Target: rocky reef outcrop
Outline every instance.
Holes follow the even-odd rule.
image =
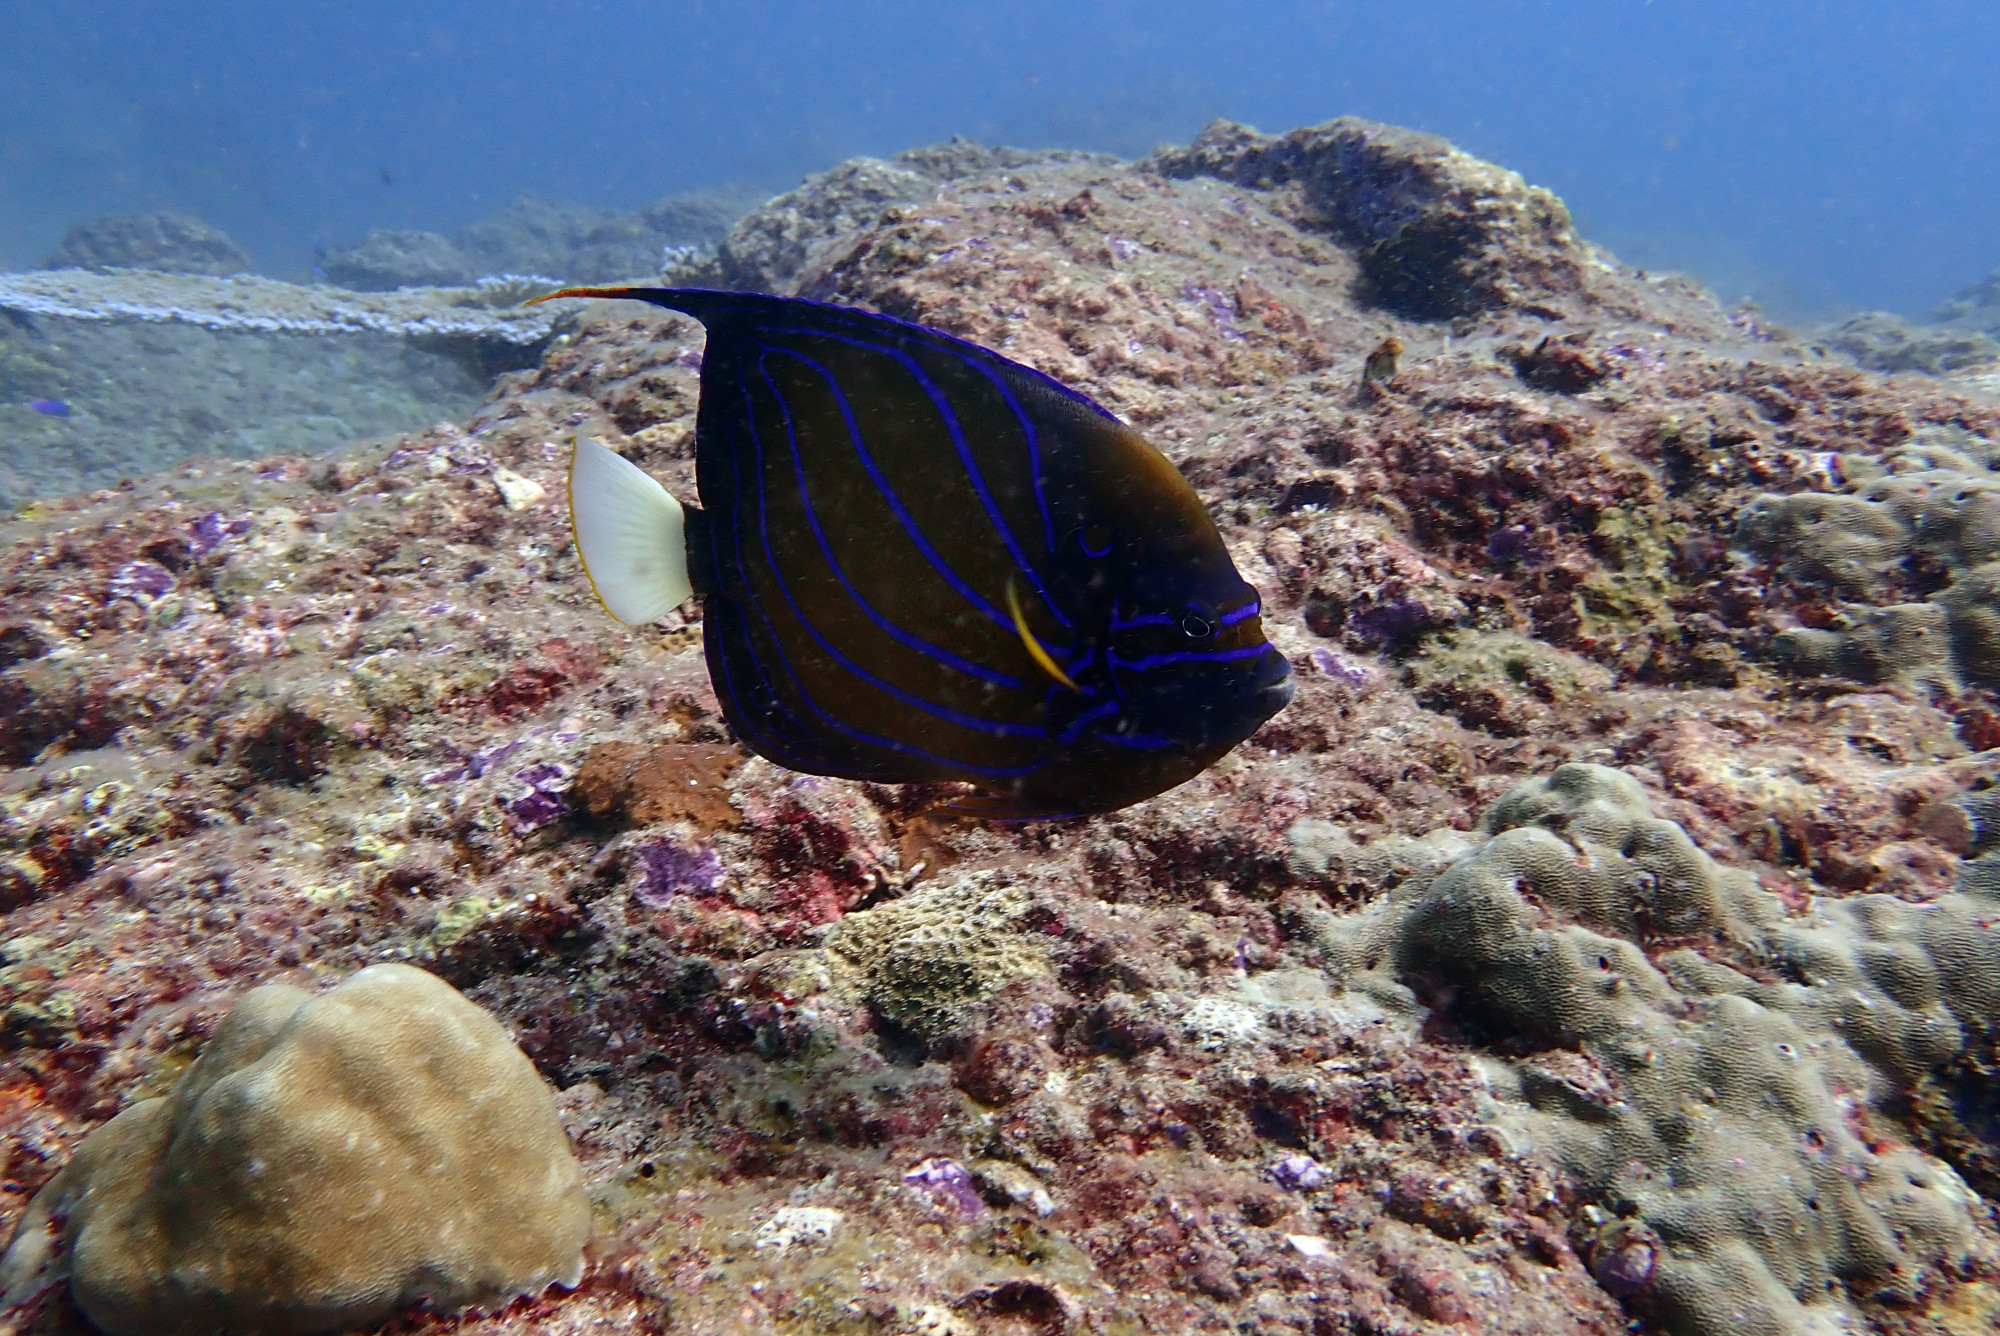
[[[451,237],[429,231],[375,230],[356,242],[329,250],[318,266],[328,283],[369,293],[407,287],[459,287],[498,275],[535,275],[561,282],[586,283],[649,278],[699,252],[712,251],[732,225],[762,199],[757,192],[735,188],[707,188],[666,196],[639,210],[626,213],[594,209],[532,195],[519,196],[505,208]]]
[[[1562,202],[1549,191],[1529,186],[1519,175],[1473,157],[1433,136],[1349,118],[1272,139],[1236,123],[1211,124],[1188,148],[1163,150],[1145,165],[1171,178],[1210,176],[1265,192],[1295,186],[1300,220],[1356,253],[1368,302],[1415,319],[1439,319],[1497,308],[1557,300],[1580,289],[1587,255]]]
[[[248,256],[221,230],[187,215],[171,212],[110,214],[72,227],[40,266],[46,269],[140,269],[166,273],[221,276],[250,272],[253,266]]]
[[[1300,679],[1295,702],[1223,763],[1160,799],[1090,821],[983,827],[937,816],[941,793],[797,776],[741,751],[722,724],[699,653],[698,609],[628,630],[602,616],[568,546],[562,475],[572,434],[596,435],[691,499],[700,328],[650,307],[589,304],[463,419],[355,450],[186,467],[24,510],[0,532],[0,1127],[8,1223],[124,1101],[165,1090],[246,991],[280,977],[311,989],[383,959],[421,964],[497,1016],[552,1086],[593,1197],[593,1242],[579,1287],[460,1319],[405,1312],[398,1330],[525,1331],[1550,1333],[1985,1332],[2000,1309],[1994,974],[2000,700],[1987,668],[1984,526],[2000,406],[1968,378],[1872,372],[1670,277],[1628,270],[1578,237],[1555,198],[1430,138],[1347,120],[1271,138],[1229,125],[1140,163],[951,146],[840,167],[744,218],[704,273],[887,311],[974,339],[1087,390],[1154,440],[1200,490]],[[59,1290],[31,1320],[47,1331],[80,1330]]]

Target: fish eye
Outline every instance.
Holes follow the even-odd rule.
[[[1201,639],[1212,635],[1215,629],[1213,617],[1204,609],[1190,609],[1183,616],[1180,622],[1180,628],[1189,639]]]
[[[1092,524],[1082,529],[1078,535],[1079,543],[1086,554],[1094,558],[1101,558],[1111,551],[1113,544],[1113,536],[1109,528],[1101,524]]]

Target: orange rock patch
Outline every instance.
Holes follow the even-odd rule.
[[[729,801],[727,779],[747,757],[739,748],[710,744],[643,744],[608,742],[592,747],[580,770],[576,787],[593,819],[601,822],[620,819],[636,826],[684,819],[692,822],[703,832],[740,826],[743,816]]]

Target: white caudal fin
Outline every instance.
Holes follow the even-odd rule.
[[[604,607],[621,622],[635,626],[662,616],[693,595],[687,572],[683,508],[656,480],[593,437],[576,442],[569,475],[572,533],[589,581]]]

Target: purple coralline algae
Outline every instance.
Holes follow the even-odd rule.
[[[524,768],[513,776],[516,782],[527,785],[527,792],[505,800],[502,804],[510,822],[518,831],[532,831],[561,817],[568,807],[567,793],[572,781],[571,773],[561,765],[545,762]]]
[[[964,1166],[953,1160],[941,1158],[933,1158],[922,1161],[902,1176],[906,1184],[924,1189],[949,1206],[963,1219],[974,1219],[985,1212],[985,1205],[974,1186],[972,1176]]]
[[[246,519],[226,520],[220,512],[210,511],[188,523],[188,549],[191,556],[198,559],[207,556],[227,539],[248,532],[252,522]]]
[[[1602,1257],[1594,1268],[1594,1273],[1615,1296],[1627,1298],[1643,1294],[1653,1281],[1657,1258],[1655,1249],[1648,1243],[1634,1241]]]
[[[1294,1191],[1309,1191],[1320,1187],[1328,1181],[1329,1175],[1325,1167],[1311,1157],[1303,1154],[1292,1154],[1275,1161],[1268,1171],[1271,1179],[1282,1187]]]
[[[1219,333],[1226,339],[1240,341],[1245,337],[1237,325],[1238,313],[1235,300],[1222,289],[1210,284],[1199,283],[1191,279],[1183,284],[1182,295],[1184,300],[1204,307],[1210,314]]]
[[[1335,650],[1320,646],[1310,650],[1309,659],[1315,670],[1321,675],[1343,683],[1349,687],[1360,688],[1369,685],[1377,676],[1365,663],[1359,662]]]
[[[1487,542],[1487,552],[1495,561],[1503,564],[1520,561],[1529,556],[1532,551],[1531,536],[1526,526],[1512,525],[1495,531]]]
[[[1989,506],[2000,408],[1978,379],[1871,373],[1586,246],[1557,198],[1427,135],[1341,120],[1272,137],[1222,122],[1139,163],[953,142],[831,170],[752,213],[686,278],[862,305],[978,342],[1086,391],[1153,441],[1200,493],[1298,678],[1294,702],[1221,763],[1154,801],[1088,821],[985,826],[947,813],[954,789],[797,776],[737,746],[706,673],[698,603],[637,629],[604,617],[571,548],[562,476],[571,435],[597,436],[693,502],[701,329],[656,309],[590,304],[468,418],[337,454],[216,462],[37,504],[0,525],[0,1228],[11,1226],[89,1132],[169,1082],[255,985],[323,988],[385,959],[421,964],[496,1016],[553,1087],[596,1206],[590,1266],[578,1285],[462,1317],[401,1313],[382,1329],[422,1336],[874,1331],[1503,1335],[1978,1332],[2000,1308],[1993,978],[2000,978],[2000,710]],[[60,1290],[4,1323],[56,1336],[83,1330]],[[1394,382],[1360,392],[1367,356],[1392,335],[1404,345]],[[780,1213],[817,1222],[780,1248],[753,1244]]]
[[[176,581],[172,572],[152,561],[141,560],[126,563],[114,572],[107,585],[106,594],[109,599],[128,599],[150,603],[174,588]]]
[[[1412,598],[1399,598],[1386,602],[1373,604],[1355,613],[1351,623],[1354,634],[1364,642],[1398,644],[1406,642],[1433,623],[1432,611],[1421,602]]]
[[[657,841],[639,846],[634,855],[640,870],[633,892],[636,900],[649,909],[664,909],[675,897],[685,895],[704,896],[713,894],[723,883],[725,873],[721,860],[714,850],[702,846],[688,847],[668,841]]]

